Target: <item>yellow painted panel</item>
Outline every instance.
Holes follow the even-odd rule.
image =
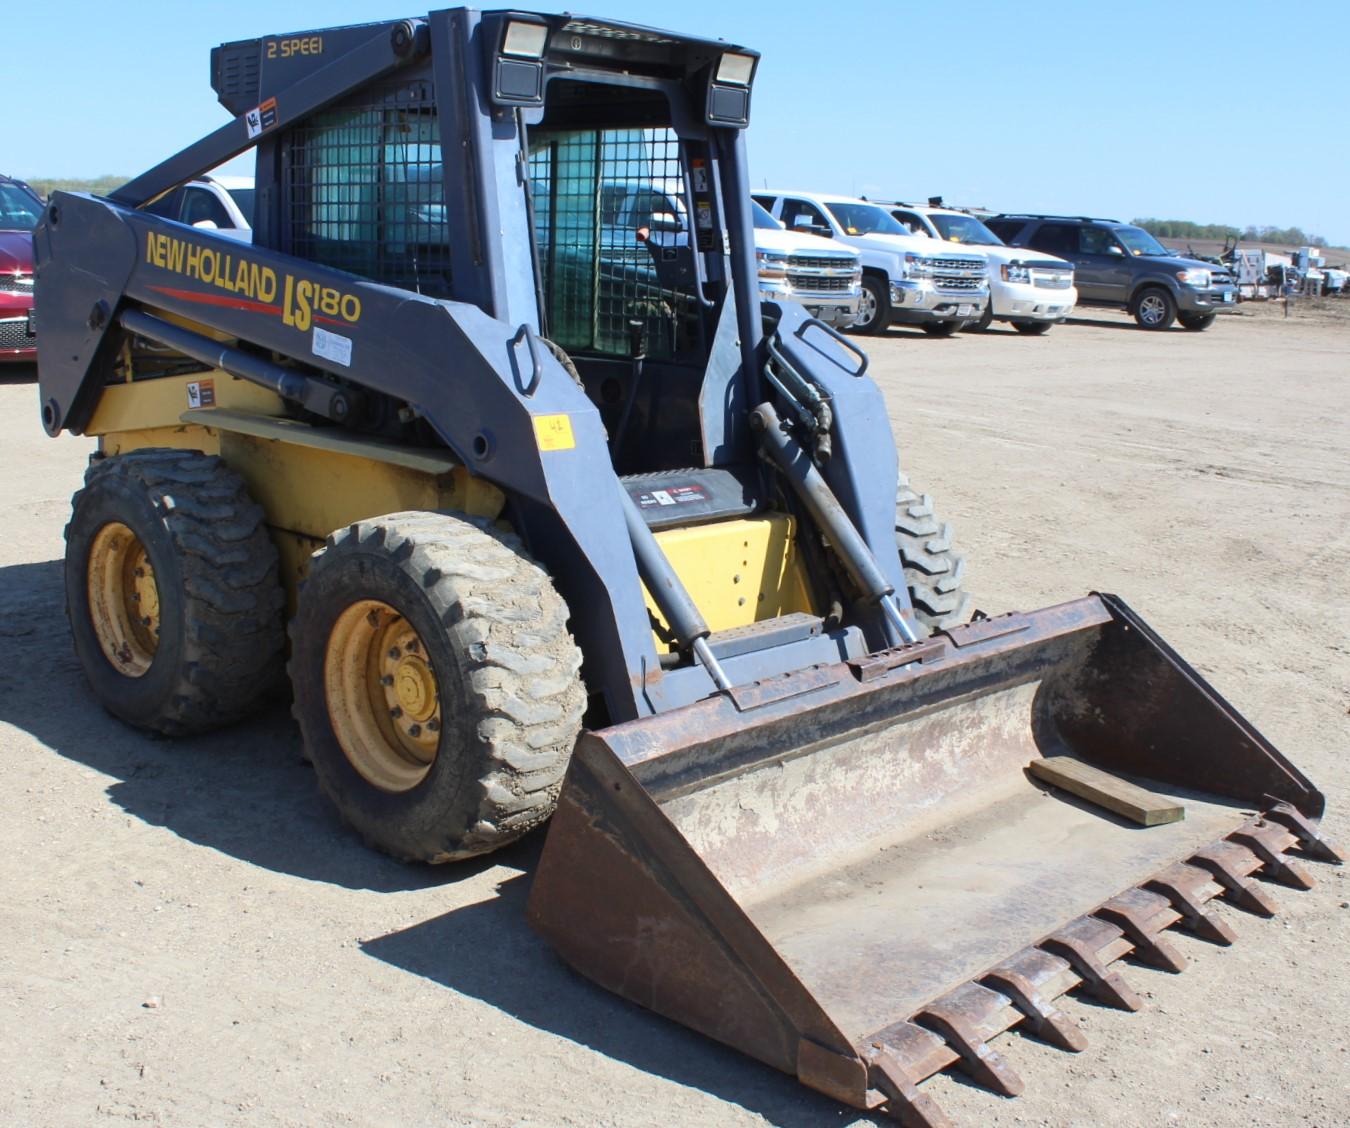
[[[219,433],[213,428],[188,424],[180,424],[176,426],[156,427],[132,431],[117,431],[101,435],[99,439],[99,450],[106,455],[120,454],[143,448],[169,448],[201,451],[206,454],[219,454]]]
[[[99,435],[114,432],[176,426],[185,410],[203,405],[190,399],[190,383],[198,385],[198,398],[203,382],[210,380],[215,406],[249,411],[265,415],[280,415],[283,409],[283,401],[273,393],[251,382],[240,379],[220,370],[159,378],[106,386],[103,390],[85,433]]]
[[[275,528],[269,528],[270,534],[279,556],[279,573],[287,595],[287,620],[295,614],[297,607],[296,600],[299,584],[307,575],[312,555],[324,545],[323,538],[313,538]]]
[[[788,514],[778,514],[656,532],[656,539],[712,630],[717,631],[745,625],[797,611],[814,612],[794,538],[794,521]],[[643,594],[650,612],[665,625],[646,587]],[[669,649],[657,635],[657,650]]]

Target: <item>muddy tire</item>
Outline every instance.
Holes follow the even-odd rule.
[[[334,533],[315,556],[292,622],[290,671],[297,719],[321,787],[343,816],[372,846],[400,859],[437,863],[485,853],[512,841],[544,822],[552,812],[580,726],[586,697],[579,673],[582,658],[567,628],[568,610],[544,570],[526,556],[517,540],[477,518],[407,511],[361,522]]]
[[[263,510],[250,498],[242,480],[218,458],[193,451],[148,449],[93,461],[74,500],[66,535],[65,583],[66,607],[76,653],[95,697],[111,713],[130,724],[171,736],[210,730],[246,716],[283,683],[284,595],[278,576],[277,553],[265,530]]]
[[[935,518],[931,495],[918,495],[910,486],[907,476],[902,473],[898,479],[895,524],[896,540],[904,570],[910,598],[918,619],[928,633],[962,624],[968,620],[970,611],[970,596],[962,590],[965,565],[964,557],[953,550],[952,526]]]

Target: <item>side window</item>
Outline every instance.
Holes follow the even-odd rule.
[[[774,205],[776,201],[775,197],[768,195],[752,195],[752,199],[771,214],[773,213]]]
[[[218,229],[233,229],[235,225],[228,211],[212,191],[203,188],[189,187],[185,191],[182,219],[183,223],[190,225],[205,221],[212,222]]]
[[[784,200],[781,220],[789,230],[800,230],[815,227],[832,230],[827,220],[820,210],[810,203],[799,199],[788,198]]]
[[[1104,255],[1110,253],[1110,248],[1115,245],[1116,241],[1112,232],[1104,228],[1087,226],[1083,226],[1079,230],[1078,250],[1082,253],[1087,254]]]
[[[1018,220],[1009,220],[991,219],[985,221],[985,225],[991,229],[1003,242],[1012,245],[1025,226],[1025,222]]]
[[[1068,224],[1044,224],[1033,233],[1029,242],[1032,247],[1047,253],[1063,257],[1071,257],[1078,252],[1078,228]]]
[[[178,188],[141,209],[151,214],[173,220],[178,220],[180,216],[185,192],[184,188]]]
[[[286,177],[286,248],[299,257],[435,297],[452,297],[451,270],[440,139],[436,112],[425,92],[407,87],[384,87],[362,96],[362,103],[324,111],[293,128]]]
[[[909,230],[911,234],[922,235],[929,234],[928,228],[920,217],[914,213],[902,210],[896,210],[891,213],[895,219]]]
[[[669,215],[675,217],[678,224],[681,210],[666,194],[653,192],[643,192],[637,194],[629,216],[628,225],[635,230],[642,227],[651,227],[654,215]]]

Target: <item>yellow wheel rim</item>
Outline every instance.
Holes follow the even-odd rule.
[[[438,684],[422,639],[404,617],[390,605],[376,600],[362,600],[348,607],[338,618],[329,636],[324,660],[324,684],[329,719],[342,750],[355,770],[372,785],[391,792],[404,792],[423,782],[435,760],[439,745],[441,718]]]
[[[154,571],[143,545],[127,525],[113,522],[101,527],[90,548],[87,566],[87,590],[93,630],[105,657],[120,673],[133,678],[141,677],[149,670],[159,644],[160,626],[160,599]]]

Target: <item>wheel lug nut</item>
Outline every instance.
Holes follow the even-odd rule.
[[[385,674],[381,677],[380,681],[383,686],[392,686],[394,682],[393,676]]]
[[[134,570],[134,576],[138,578],[142,578],[145,576],[145,572],[143,568],[139,567]]]
[[[400,706],[395,706],[390,709],[390,716],[396,719],[402,716],[403,711]]]
[[[147,616],[141,618],[142,625],[146,626],[150,626],[153,620]]]
[[[412,640],[405,645],[409,653],[416,653],[419,648],[417,640]]]
[[[387,656],[391,659],[398,659],[401,655],[401,650],[396,646],[390,649]]]
[[[420,724],[413,723],[408,730],[411,736],[416,737],[420,735],[422,730]]]
[[[431,732],[438,732],[440,729],[440,725],[438,721],[433,719],[427,723],[427,729]]]

